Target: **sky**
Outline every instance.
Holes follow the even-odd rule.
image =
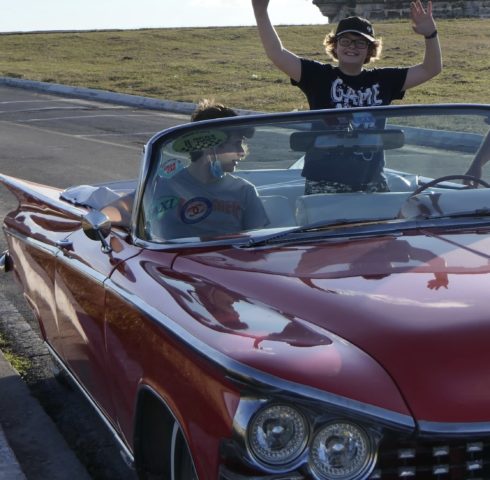
[[[251,25],[255,24],[250,0],[68,0],[0,0],[0,32],[16,32],[66,30],[117,29],[159,28]],[[326,24],[328,19],[322,16],[318,8],[312,4],[312,0],[270,0],[269,10],[271,19],[275,25],[288,24]]]

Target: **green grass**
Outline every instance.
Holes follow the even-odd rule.
[[[10,348],[9,342],[0,334],[0,349],[8,362],[14,367],[21,376],[25,376],[30,368],[32,363],[26,358],[15,354]]]
[[[287,77],[272,66],[264,54],[255,27],[229,27],[225,28],[194,28],[23,34],[0,34],[0,75],[40,81],[87,87],[177,101],[195,102],[202,98],[210,97],[235,107],[262,111],[284,111],[308,108],[304,96],[298,89],[291,86]],[[490,103],[489,73],[490,69],[490,19],[485,19],[438,20],[445,68],[441,74],[430,82],[407,92],[403,103],[427,103],[464,102]],[[375,66],[409,66],[422,60],[424,39],[413,33],[408,21],[377,22],[377,35],[383,37],[384,47],[382,59]],[[293,26],[277,27],[285,46],[296,53],[317,60],[326,60],[322,44],[324,36],[331,30],[328,26]]]

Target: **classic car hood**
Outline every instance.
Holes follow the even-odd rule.
[[[475,422],[490,421],[490,348],[490,318],[488,300],[490,236],[479,233],[436,235],[424,232],[411,236],[321,242],[315,245],[288,246],[272,249],[234,249],[188,255],[177,260],[174,266],[179,272],[200,278],[207,286],[218,283],[224,287],[214,289],[215,304],[226,305],[226,309],[233,310],[233,322],[226,327],[242,335],[256,336],[259,340],[275,338],[296,346],[311,346],[325,341],[325,331],[334,339],[338,337],[364,352],[382,367],[396,384],[413,416],[420,422]],[[276,314],[288,319],[286,328],[278,327],[277,320],[254,314],[250,305],[266,307]],[[208,321],[218,318],[223,312],[211,312]]]

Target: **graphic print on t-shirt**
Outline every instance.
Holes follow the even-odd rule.
[[[231,201],[226,201],[218,199],[212,199],[204,197],[195,197],[188,200],[181,199],[181,203],[185,202],[180,208],[180,219],[186,224],[195,224],[204,220],[213,212],[225,215],[224,219],[229,215],[233,216],[238,221],[240,221],[242,213],[242,208],[239,202]]]
[[[185,202],[180,211],[180,217],[183,222],[187,224],[194,224],[199,222],[205,219],[211,214],[212,210],[212,204],[210,200],[206,198],[202,197],[197,197],[189,200]]]
[[[337,78],[332,84],[331,91],[331,99],[336,108],[360,107],[367,106],[382,105],[383,101],[379,98],[380,90],[379,82],[356,90],[345,84],[341,78]]]
[[[402,99],[404,95],[403,87],[406,79],[408,68],[397,68],[363,69],[359,75],[346,75],[336,66],[302,58],[301,63],[301,80],[297,82],[291,79],[292,84],[298,86],[307,97],[310,109],[350,108],[389,105],[394,100]]]

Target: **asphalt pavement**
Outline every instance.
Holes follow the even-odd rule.
[[[9,445],[0,425],[0,479],[21,480],[25,480],[26,478],[20,467],[14,454]]]
[[[54,423],[31,392],[16,370],[11,366],[0,349],[0,480],[66,480],[68,471],[70,480],[90,480],[90,476],[83,465],[70,448]],[[0,85],[14,87],[84,99],[149,109],[188,114],[192,112],[196,105],[180,102],[162,101],[131,95],[122,95],[96,90],[0,77]],[[19,313],[8,310],[8,302],[2,302],[6,307],[0,311],[1,321],[11,321],[18,324],[20,319],[12,318]],[[41,351],[40,356],[48,353]]]
[[[24,382],[0,351],[0,480],[36,480],[46,479],[55,480],[66,480],[68,471],[70,480],[90,480],[90,476],[67,444],[50,418],[30,392]]]

